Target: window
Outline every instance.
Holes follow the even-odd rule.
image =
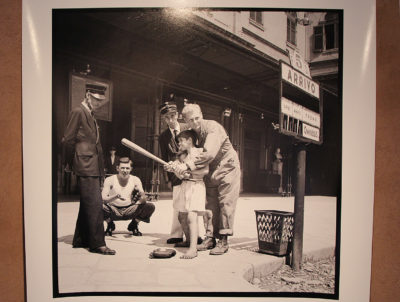
[[[297,26],[296,22],[289,18],[287,18],[287,41],[292,44],[295,45],[296,45],[296,26]]]
[[[324,22],[319,25],[314,27],[314,52],[322,52],[337,49],[338,47],[338,21],[336,16],[336,18],[330,15],[327,15]]]
[[[255,24],[262,25],[263,23],[262,16],[262,12],[256,11],[250,11],[250,22],[257,23]]]
[[[287,13],[287,40],[290,44],[295,45],[296,45],[296,41],[297,23],[297,13],[295,12],[291,12]]]

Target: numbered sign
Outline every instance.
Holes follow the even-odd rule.
[[[306,62],[298,51],[292,51],[289,53],[289,57],[291,66],[303,73],[305,75],[311,78],[309,66],[307,62]]]

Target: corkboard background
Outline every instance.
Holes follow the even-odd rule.
[[[400,251],[400,217],[400,161],[398,155],[400,151],[399,143],[400,137],[400,103],[399,98],[400,88],[400,36],[397,31],[400,27],[400,17],[399,0],[377,0],[377,105],[375,194],[372,263],[371,302],[384,302],[398,301],[400,294],[400,259],[398,255]],[[10,0],[1,0],[0,5],[0,67],[0,186],[0,297],[0,301],[25,301],[24,289],[22,179],[22,147],[21,138],[22,134],[21,105],[21,23],[22,17],[20,1]]]

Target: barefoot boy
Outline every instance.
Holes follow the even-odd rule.
[[[207,225],[211,222],[212,215],[210,210],[205,210],[206,192],[203,178],[209,171],[208,166],[181,174],[176,173],[177,176],[182,179],[180,199],[176,204],[176,208],[179,212],[178,217],[185,235],[186,241],[174,245],[177,247],[189,247],[188,251],[180,258],[184,259],[191,259],[197,256],[198,221],[198,216],[203,216],[205,227],[207,230]],[[192,130],[185,130],[178,135],[179,149],[180,152],[179,161],[184,163],[188,160],[194,160],[195,157],[203,151],[202,148],[196,148],[197,134]],[[170,162],[165,168],[168,171],[174,171],[174,166],[179,162]]]

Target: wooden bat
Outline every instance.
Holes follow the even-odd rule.
[[[127,147],[134,151],[135,151],[155,161],[161,164],[165,165],[168,163],[148,151],[144,149],[138,145],[127,139],[123,138],[121,141],[122,144]]]

